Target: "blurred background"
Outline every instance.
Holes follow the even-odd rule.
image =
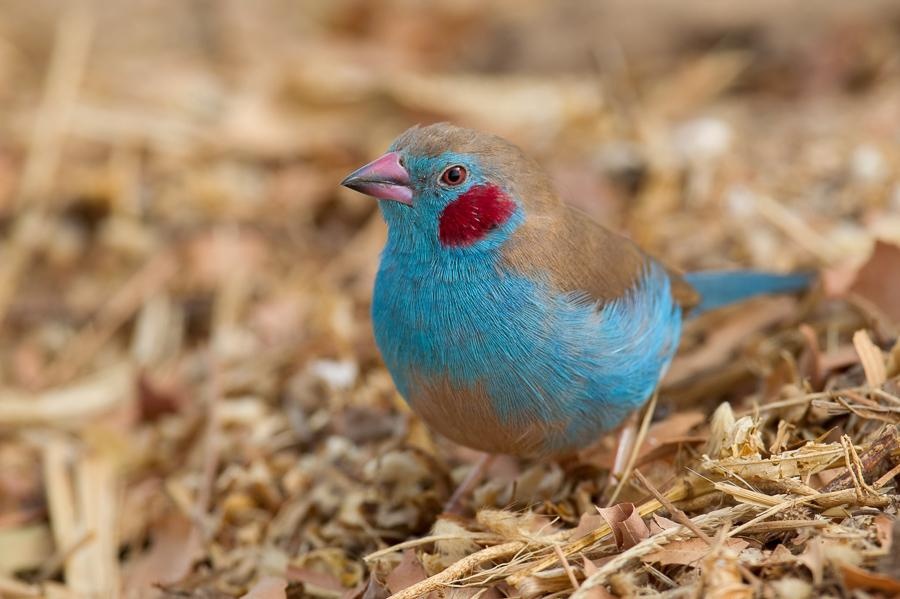
[[[427,532],[470,453],[441,445],[400,404],[374,346],[368,312],[372,281],[385,231],[374,201],[337,186],[346,173],[381,154],[395,136],[413,124],[444,120],[496,132],[516,142],[548,167],[563,198],[683,269],[741,266],[826,269],[839,287],[841,274],[865,261],[876,238],[900,242],[900,5],[890,0],[791,2],[458,0],[318,0],[50,1],[3,0],[0,4],[0,594],[107,595],[122,587],[135,597],[171,591],[240,595],[269,575],[285,576],[316,596],[338,596],[366,581],[365,553]],[[480,490],[483,505],[515,505],[533,491],[558,492],[560,472],[541,470],[530,479]]]

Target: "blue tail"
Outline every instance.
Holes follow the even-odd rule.
[[[692,316],[720,307],[760,295],[796,292],[807,289],[814,279],[814,275],[807,273],[781,274],[745,270],[743,271],[703,271],[684,274],[684,279],[700,293],[701,301],[691,312]]]

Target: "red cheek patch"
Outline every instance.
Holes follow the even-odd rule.
[[[515,210],[515,203],[497,187],[492,185],[476,185],[446,206],[440,216],[439,225],[439,239],[444,246],[457,247],[469,246],[481,239],[489,232],[500,226],[508,220]]]

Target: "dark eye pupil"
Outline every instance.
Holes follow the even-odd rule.
[[[457,185],[463,182],[466,176],[466,172],[464,168],[460,166],[454,166],[444,171],[442,178],[445,183],[451,185]]]

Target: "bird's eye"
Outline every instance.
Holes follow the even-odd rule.
[[[455,165],[445,169],[441,176],[441,182],[446,185],[451,186],[457,186],[463,183],[467,177],[467,172],[464,166],[459,165]]]

